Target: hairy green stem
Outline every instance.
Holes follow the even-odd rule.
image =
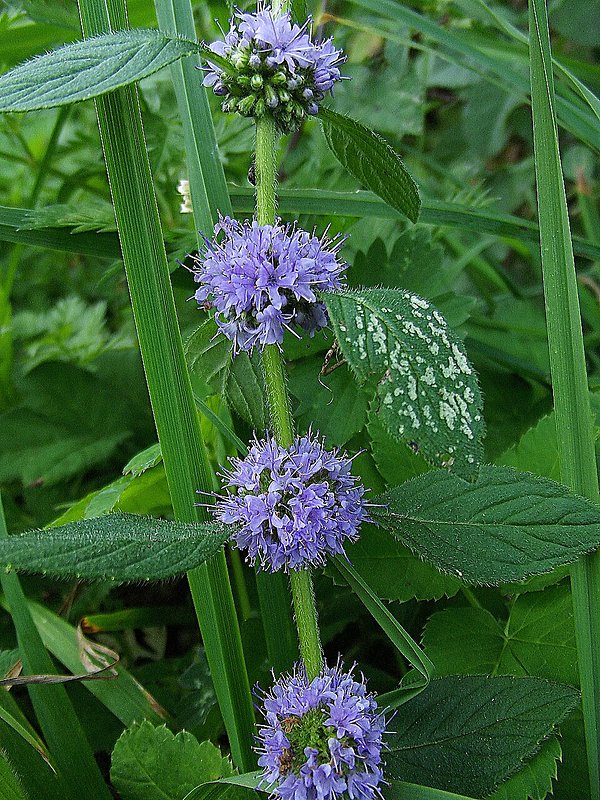
[[[529,0],[531,89],[539,226],[550,357],[561,479],[576,493],[598,502],[598,483],[592,419],[575,268],[566,197],[561,165],[557,130],[550,40],[545,0]],[[600,800],[600,550],[580,559],[571,571],[572,590],[590,784],[591,800]]]
[[[198,490],[212,491],[212,477],[186,366],[147,153],[136,89],[127,87],[97,99],[96,108],[138,338],[175,516],[181,521],[198,521],[206,518],[207,512],[198,506]],[[255,763],[252,747],[254,714],[238,622],[224,554],[223,549],[212,560],[188,573],[188,579],[217,696],[236,765],[243,771],[251,770]],[[84,35],[88,36],[127,27],[124,0],[79,0]]]
[[[311,574],[309,570],[293,571],[290,578],[301,655],[310,681],[322,670],[323,660]],[[256,176],[256,218],[260,225],[274,224],[276,209],[276,149],[278,137],[274,120],[268,115],[256,120],[255,172]],[[284,447],[290,447],[294,438],[294,430],[286,384],[284,363],[277,345],[269,345],[263,351],[263,366],[271,426],[276,440]]]

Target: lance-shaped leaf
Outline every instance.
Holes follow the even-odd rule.
[[[214,555],[229,537],[230,531],[219,523],[182,523],[123,513],[115,513],[95,518],[82,520],[46,530],[14,535],[0,541],[0,564],[18,571],[47,574],[56,577],[72,577],[84,579],[108,579],[120,582],[139,580],[159,580],[181,574],[200,565]]]
[[[367,127],[348,117],[339,114],[322,106],[319,113],[327,143],[339,161],[362,185],[375,193],[389,205],[408,217],[411,221],[416,222],[421,204],[417,186],[408,172],[398,154],[383,138]]]
[[[558,566],[571,563],[600,545],[600,506],[573,494],[564,485],[508,467],[483,466],[475,483],[468,483],[441,470],[425,473],[377,497],[370,512],[374,521],[388,530],[415,553],[442,571],[456,576],[466,583],[479,585],[518,581],[530,576],[549,572]]]
[[[488,796],[496,787],[520,769],[538,750],[541,744],[576,706],[580,694],[572,687],[529,677],[452,676],[432,681],[425,690],[403,706],[392,722],[394,731],[388,738],[389,749],[386,755],[386,778],[423,783],[443,790],[480,797]]]
[[[452,333],[442,315],[428,301],[402,290],[384,289],[360,289],[323,294],[340,349],[362,385],[374,377],[377,381],[378,415],[391,435],[408,442],[413,450],[418,451],[435,466],[445,466],[467,478],[475,478],[482,453],[481,441],[484,431],[481,395],[475,374],[466,356],[461,341]]]
[[[64,105],[92,98],[139,80],[150,75],[183,56],[197,51],[201,48],[197,43],[167,36],[155,30],[138,29],[103,35],[69,44],[19,65],[0,77],[0,111],[28,111]]]

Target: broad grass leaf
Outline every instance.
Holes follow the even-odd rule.
[[[475,373],[467,358],[461,341],[452,333],[442,315],[426,300],[401,290],[385,289],[362,289],[323,294],[339,346],[360,384],[377,380],[378,415],[389,432],[397,438],[406,441],[428,461],[436,466],[445,466],[468,479],[476,476],[482,455],[482,439],[484,431],[482,400]]]
[[[481,469],[477,481],[470,484],[441,470],[425,473],[377,497],[371,515],[375,523],[388,530],[415,553],[441,571],[459,577],[463,582],[477,585],[507,583],[550,572],[556,567],[571,563],[600,546],[600,507],[583,498],[573,495],[561,484],[527,473],[520,473],[510,468],[486,465]]]
[[[218,748],[209,741],[200,742],[190,733],[184,730],[175,735],[164,726],[155,727],[146,720],[125,730],[117,742],[113,751],[111,767],[111,780],[123,800],[181,800],[200,784],[231,774],[233,770],[228,759],[222,757]]]
[[[389,750],[386,757],[388,778],[424,783],[444,790],[480,797],[486,796],[517,771],[539,750],[541,744],[576,706],[580,695],[574,688],[534,678],[489,677],[481,676],[454,676],[433,680],[426,689],[402,707],[402,711],[394,719],[394,733],[388,737]]]
[[[130,514],[116,513],[70,523],[59,527],[16,535],[0,540],[0,563],[19,571],[39,573],[57,577],[72,577],[91,580],[102,579],[120,582],[140,580],[160,580],[181,574],[203,563],[217,552],[231,534],[225,527],[215,522],[195,523],[181,523]]]
[[[124,86],[148,76],[185,55],[199,51],[200,46],[194,42],[168,37],[158,31],[137,29],[102,35],[71,43],[19,65],[0,77],[0,112],[29,111],[68,104],[92,98]]]
[[[397,152],[379,135],[359,122],[321,106],[319,113],[327,143],[341,164],[362,184],[380,197],[389,205],[408,217],[411,221],[416,222],[420,208],[420,200],[417,186],[406,169]]]

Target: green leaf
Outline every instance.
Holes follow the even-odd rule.
[[[380,136],[365,126],[348,117],[339,114],[322,106],[319,113],[327,143],[339,161],[357,180],[380,197],[388,204],[408,217],[411,221],[416,222],[419,213],[420,203],[418,188],[406,169],[397,152]]]
[[[574,685],[578,685],[577,660],[571,596],[568,585],[559,585],[538,593],[519,595],[511,605],[508,621],[499,622],[488,610],[477,608],[450,608],[433,615],[426,625],[423,636],[423,645],[435,665],[435,675],[468,674],[533,675]]]
[[[133,514],[115,513],[92,519],[87,519],[42,531],[31,532],[12,536],[0,542],[0,563],[17,571],[36,572],[58,577],[74,577],[91,580],[108,579],[120,582],[136,580],[160,580],[181,574],[205,562],[218,551],[230,535],[230,531],[218,523],[183,523],[138,516]]]
[[[0,800],[27,800],[27,796],[17,776],[13,770],[6,756],[0,752]]]
[[[562,756],[560,743],[557,737],[553,736],[542,744],[541,748],[523,768],[495,791],[489,800],[544,800],[548,794],[552,792],[553,781],[557,776],[557,764]]]
[[[376,498],[371,513],[374,522],[388,530],[415,553],[441,571],[454,575],[466,583],[479,585],[518,581],[530,576],[549,572],[557,566],[571,563],[600,545],[600,507],[582,498],[572,495],[567,488],[550,480],[504,467],[483,466],[476,482],[469,484],[443,470],[428,472]]]
[[[175,735],[164,726],[156,728],[147,720],[124,731],[116,744],[112,755],[111,780],[123,800],[181,800],[198,785],[231,774],[232,769],[228,759],[222,757],[218,748],[208,741],[199,743],[191,733],[183,731]]]
[[[374,526],[362,524],[360,540],[346,548],[348,557],[355,569],[378,597],[387,600],[397,600],[403,602],[413,599],[424,600],[438,600],[445,596],[451,597],[460,590],[461,582],[456,578],[449,575],[442,574],[433,567],[416,556],[389,533]]]
[[[535,678],[468,676],[453,676],[432,681],[426,689],[406,704],[394,719],[394,732],[388,738],[387,777],[425,783],[444,790],[480,796],[486,796],[519,769],[538,751],[541,743],[573,709],[578,701],[578,692],[573,688]]]
[[[365,289],[323,294],[331,321],[342,352],[362,385],[373,377],[377,380],[380,418],[391,434],[410,443],[411,447],[436,466],[446,466],[466,477],[475,477],[482,454],[481,440],[484,432],[481,395],[475,374],[466,357],[462,343],[449,329],[442,315],[427,300],[400,290]]]
[[[496,464],[509,466],[521,471],[525,470],[560,482],[560,466],[557,445],[555,415],[553,413],[541,418],[535,426],[526,431],[519,441],[496,459]]]
[[[126,399],[116,385],[110,385],[98,376],[68,363],[49,362],[39,366],[21,381],[25,404],[0,415],[0,439],[3,445],[0,457],[0,481],[19,479],[26,485],[35,483],[49,485],[69,477],[93,465],[106,460],[131,433],[129,411]]]
[[[244,352],[238,353],[236,357],[232,356],[231,343],[218,329],[214,319],[208,319],[194,331],[185,343],[185,356],[192,376],[201,381],[204,394],[225,394],[231,408],[257,431],[265,430],[267,426],[265,413],[263,376],[257,354],[250,356]]]
[[[102,35],[69,44],[17,66],[0,77],[0,111],[29,111],[68,104],[92,98],[139,80],[150,75],[183,56],[199,51],[199,45],[187,40],[166,37],[158,31],[137,29]]]

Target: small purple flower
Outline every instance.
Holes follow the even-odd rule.
[[[318,300],[316,292],[337,290],[341,285],[341,275],[346,265],[338,260],[338,251],[344,240],[340,237],[330,240],[324,235],[320,239],[294,226],[281,224],[260,226],[255,222],[240,222],[225,216],[217,225],[213,241],[209,242],[194,271],[194,280],[201,284],[194,296],[201,305],[215,306],[217,325],[234,344],[234,351],[251,350],[256,344],[263,349],[266,345],[282,343],[285,329],[302,328],[312,335],[328,323],[324,304]]]
[[[237,12],[230,22],[230,29],[223,39],[210,45],[209,50],[228,60],[232,69],[224,69],[210,60],[210,53],[206,56],[209,68],[204,79],[204,86],[213,87],[216,94],[224,98],[222,108],[226,111],[237,111],[243,115],[259,117],[266,113],[272,113],[282,131],[295,130],[306,115],[317,113],[319,103],[327,92],[332,92],[335,82],[342,79],[339,67],[346,59],[334,46],[331,39],[313,43],[310,19],[301,27],[292,22],[290,13],[267,6],[254,13]]]
[[[231,458],[231,469],[221,473],[227,482],[227,494],[217,501],[216,517],[228,525],[239,526],[232,538],[238,548],[246,551],[248,561],[272,572],[282,569],[286,571],[324,565],[328,554],[344,554],[344,543],[357,541],[360,523],[368,519],[363,498],[364,490],[351,473],[351,460],[337,450],[327,452],[319,439],[310,434],[296,439],[289,448],[280,447],[272,437],[260,442],[256,439],[245,459]]]
[[[356,681],[351,672],[345,673],[340,663],[334,668],[326,668],[309,683],[303,667],[297,667],[293,674],[280,677],[264,696],[263,709],[265,724],[260,727],[258,738],[259,765],[263,768],[261,785],[270,787],[272,796],[287,800],[335,800],[342,796],[355,800],[371,800],[382,795],[378,786],[383,783],[382,742],[386,721],[372,694],[368,693],[364,680]]]

